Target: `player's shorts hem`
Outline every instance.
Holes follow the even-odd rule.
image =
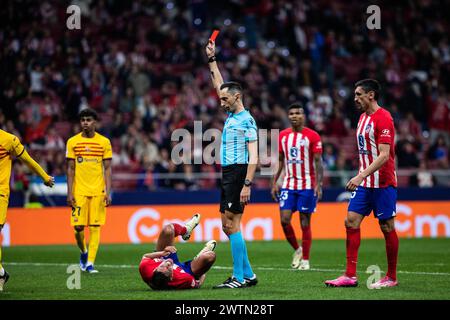
[[[219,212],[223,214],[225,214],[225,211],[227,211],[233,214],[243,214],[244,210],[241,211],[232,209],[224,209],[220,208]]]
[[[366,217],[370,215],[371,211],[367,213],[363,213],[353,210],[347,210],[347,212],[352,212]]]

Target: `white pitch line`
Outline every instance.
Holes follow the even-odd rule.
[[[61,267],[66,267],[72,264],[62,263],[42,263],[20,262],[4,262],[5,265],[27,266],[46,267],[50,266]],[[426,275],[439,276],[450,276],[450,273],[434,272],[418,272],[398,270],[397,273],[404,274]],[[261,267],[254,267],[255,270],[268,271],[282,271],[295,272],[298,270],[287,268]],[[126,268],[137,269],[139,265],[96,265],[97,267],[102,268],[113,268],[124,269]],[[343,269],[328,269],[316,268],[312,268],[308,271],[323,272],[343,272]],[[232,267],[222,266],[213,266],[212,269],[223,270],[232,270]]]
[[[6,265],[27,266],[48,267],[46,266],[62,267],[66,267],[70,265],[73,265],[75,263],[69,264],[71,263],[41,263],[21,262],[5,262],[2,264]],[[138,268],[138,265],[96,265],[97,267],[108,268]]]

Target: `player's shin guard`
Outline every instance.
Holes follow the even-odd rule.
[[[399,244],[399,240],[397,234],[395,230],[394,230],[390,232],[383,232],[384,234],[386,246],[386,251],[388,267],[388,270],[386,275],[393,280],[396,280],[396,272],[398,253]]]
[[[91,226],[89,227],[90,235],[89,243],[88,256],[88,263],[94,264],[98,249],[100,240],[100,226]]]
[[[244,264],[244,242],[240,231],[229,235],[229,237],[231,246],[233,262],[233,275],[240,283],[244,282],[244,270],[243,272]]]
[[[359,248],[360,244],[360,228],[355,229],[346,227],[347,240],[346,241],[347,264],[346,269],[346,276],[351,277],[356,277],[356,272],[358,253]]]
[[[291,224],[290,223],[288,224],[282,224],[283,231],[286,238],[286,239],[293,248],[295,250],[296,250],[300,247],[296,238],[295,232]]]
[[[75,237],[77,244],[77,245],[82,253],[84,253],[87,251],[86,248],[86,244],[85,240],[84,229],[81,231],[79,231],[75,230]]]
[[[302,225],[302,249],[303,255],[302,259],[305,260],[309,260],[311,244],[312,242],[312,237],[311,226],[303,227]]]

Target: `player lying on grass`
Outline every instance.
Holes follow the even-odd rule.
[[[184,240],[188,240],[193,230],[198,224],[200,220],[200,214],[195,214],[185,226],[174,223],[165,225],[162,230],[157,241],[155,252],[145,254],[143,257],[139,266],[139,271],[144,282],[148,284],[153,290],[184,289],[198,288],[203,284],[207,272],[215,262],[216,256],[214,250],[216,246],[216,240],[211,240],[206,243],[205,247],[191,260],[184,262],[180,262],[177,255],[177,249],[173,246],[175,238],[181,235]]]

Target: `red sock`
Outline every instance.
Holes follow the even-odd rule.
[[[177,236],[185,234],[187,231],[186,227],[176,223],[172,223],[172,224],[174,228],[175,233],[174,237],[178,237]]]
[[[399,243],[398,237],[395,230],[392,230],[394,231],[384,233],[384,235],[386,243],[386,251],[388,266],[388,270],[386,275],[390,278],[394,280],[396,280],[396,270],[398,253]]]
[[[282,224],[282,226],[285,236],[287,240],[294,249],[295,250],[299,249],[299,245],[296,238],[295,232],[291,224]]]
[[[305,260],[309,260],[310,251],[312,240],[311,226],[306,227],[303,227],[302,225],[302,239],[303,259]]]
[[[360,244],[360,228],[354,229],[346,227],[347,240],[346,241],[346,248],[347,260],[346,273],[345,273],[348,277],[352,277],[356,276],[356,269],[357,265],[358,251]]]

